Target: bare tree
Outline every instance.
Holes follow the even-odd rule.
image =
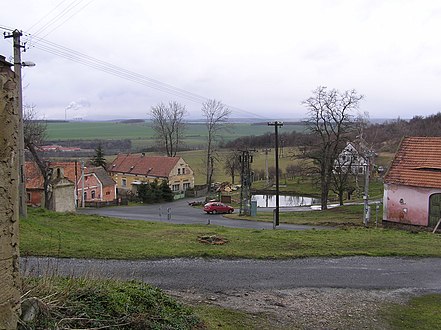
[[[210,187],[212,180],[214,166],[213,165],[214,158],[213,155],[215,149],[215,145],[219,137],[219,132],[227,127],[225,125],[232,111],[225,105],[221,102],[213,99],[212,100],[208,100],[202,104],[202,111],[205,118],[205,122],[207,129],[207,142],[206,165],[206,184]]]
[[[44,143],[46,136],[46,130],[47,126],[45,121],[37,119],[37,113],[34,105],[25,105],[23,115],[24,144],[26,149],[30,152],[40,171],[43,177],[44,199],[44,207],[47,209],[52,209],[53,207],[52,189],[51,184],[52,171],[49,165],[49,162],[45,161],[38,149]]]
[[[168,105],[161,103],[151,108],[150,115],[152,119],[154,129],[159,146],[166,152],[167,156],[172,157],[176,156],[177,151],[182,143],[184,130],[185,130],[184,117],[187,111],[184,106],[172,100]]]
[[[319,173],[321,190],[321,209],[327,209],[327,203],[330,187],[335,159],[350,135],[354,132],[355,125],[354,124],[353,112],[358,109],[359,104],[363,97],[354,90],[340,92],[335,89],[329,90],[325,87],[321,86],[313,91],[313,96],[303,102],[308,111],[308,117],[306,121],[307,128],[314,137],[307,146],[303,149],[303,155],[313,160]]]
[[[240,165],[240,161],[239,161],[241,153],[238,151],[231,151],[228,155],[227,153],[224,164],[224,169],[226,174],[230,175],[232,184],[235,184],[235,177],[240,171],[241,166]]]
[[[344,201],[344,193],[347,192],[349,196],[355,189],[352,179],[353,175],[357,176],[358,166],[354,167],[354,163],[356,154],[349,151],[348,152],[344,159],[340,157],[336,157],[336,159],[334,162],[334,167],[332,171],[332,176],[331,185],[330,189],[338,195],[339,201],[339,205],[343,205]]]

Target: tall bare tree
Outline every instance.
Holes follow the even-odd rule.
[[[306,121],[307,129],[313,134],[315,138],[310,140],[310,144],[304,147],[303,155],[313,160],[319,174],[321,190],[321,209],[327,209],[327,203],[333,171],[334,163],[338,154],[342,149],[350,135],[354,132],[355,127],[353,113],[358,108],[363,96],[358,94],[355,90],[350,90],[342,92],[335,89],[329,90],[325,87],[321,86],[314,90],[312,96],[303,102],[308,111],[308,117]]]
[[[45,121],[37,119],[37,114],[35,105],[24,105],[23,120],[24,140],[25,148],[30,152],[40,171],[43,177],[44,199],[44,207],[47,209],[53,209],[53,197],[51,184],[52,174],[52,170],[49,165],[49,162],[45,160],[39,151],[39,147],[43,145],[46,138],[46,132],[47,126]]]
[[[176,156],[177,151],[182,143],[184,130],[185,130],[184,117],[187,111],[184,106],[177,102],[173,101],[168,103],[168,105],[161,103],[151,108],[150,114],[158,143],[162,150],[166,152],[167,156],[172,157]]]
[[[213,154],[215,150],[215,145],[218,140],[219,136],[219,132],[227,127],[225,125],[232,111],[224,104],[220,101],[213,99],[212,100],[208,100],[202,104],[202,111],[205,118],[205,124],[207,128],[207,141],[206,164],[206,184],[210,187],[212,181],[213,173],[214,165],[213,167],[214,158]]]

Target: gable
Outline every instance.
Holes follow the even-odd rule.
[[[405,137],[402,141],[389,170],[385,177],[385,183],[391,183],[413,186],[431,188],[441,188],[441,137]]]

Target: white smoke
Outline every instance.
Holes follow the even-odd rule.
[[[88,114],[88,109],[89,109],[91,105],[89,101],[85,100],[80,100],[78,101],[74,101],[70,102],[68,106],[65,109],[65,119],[68,120],[82,120],[86,118]]]

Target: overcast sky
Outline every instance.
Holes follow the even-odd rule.
[[[303,103],[319,85],[343,90],[354,89],[365,96],[359,111],[369,113],[370,118],[410,118],[416,115],[426,116],[441,111],[441,1],[362,0],[248,0],[165,0],[157,1],[135,0],[118,1],[110,0],[13,0],[13,10],[1,11],[0,27],[22,30],[28,47],[21,60],[36,62],[36,67],[23,69],[24,103],[35,105],[39,113],[49,119],[74,119],[148,118],[149,108],[161,102],[177,101],[185,105],[191,117],[201,117],[201,103],[204,98],[215,98],[231,106],[236,117],[280,119],[298,119],[307,116]],[[0,54],[12,58],[12,39],[0,39]],[[80,63],[87,62],[92,68]]]

